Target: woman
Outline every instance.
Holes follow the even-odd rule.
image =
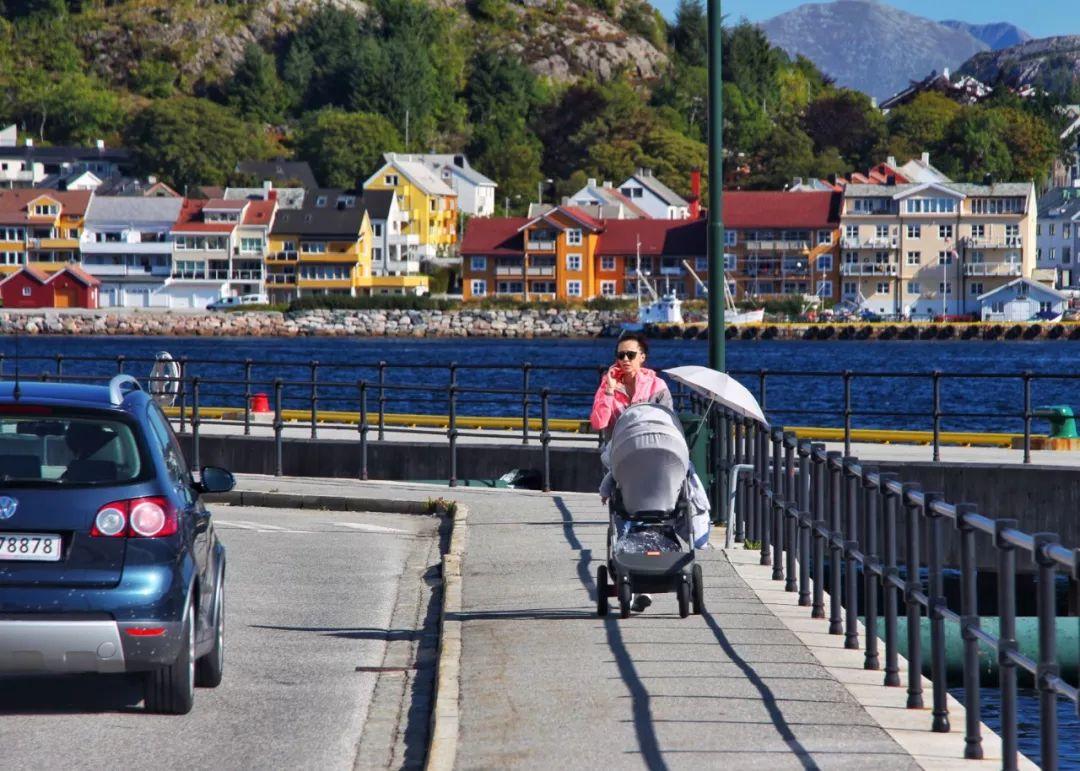
[[[614,363],[605,373],[595,396],[590,421],[593,428],[601,433],[605,441],[609,439],[615,422],[630,404],[649,402],[672,408],[673,401],[666,384],[654,371],[643,366],[648,354],[648,342],[646,337],[639,333],[623,333],[617,344]],[[649,594],[637,594],[632,601],[632,610],[641,612],[652,604]],[[602,502],[606,503],[610,496],[614,481],[609,471],[600,487]]]
[[[614,364],[607,370],[596,393],[590,418],[591,426],[607,439],[616,420],[631,403],[650,402],[673,408],[672,398],[666,384],[654,371],[643,366],[648,354],[648,342],[646,337],[639,333],[624,333],[620,338],[617,345]]]

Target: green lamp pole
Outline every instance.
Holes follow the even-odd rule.
[[[709,260],[708,289],[709,367],[722,372],[726,369],[725,355],[724,282],[724,228],[722,220],[722,196],[723,176],[721,46],[722,23],[721,0],[707,0],[708,26],[708,100],[709,104],[708,125],[708,256]]]

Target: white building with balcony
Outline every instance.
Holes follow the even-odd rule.
[[[1039,213],[1037,227],[1037,264],[1039,268],[1053,271],[1056,277],[1055,286],[1060,287],[1080,287],[1080,271],[1077,266],[1080,259],[1080,185],[1073,187],[1063,187],[1052,189],[1039,199]]]
[[[363,196],[363,204],[367,210],[373,228],[372,271],[375,276],[388,276],[414,275],[420,273],[419,235],[406,233],[405,222],[397,197],[392,190],[367,190]]]
[[[156,295],[171,275],[173,244],[172,229],[180,214],[182,200],[177,198],[94,196],[89,204],[79,245],[84,270],[101,281],[99,307],[171,307]]]
[[[458,210],[471,216],[489,217],[494,214],[497,183],[471,167],[466,156],[459,154],[429,154],[397,154],[396,158],[401,161],[421,163],[425,166],[454,191],[458,197]]]

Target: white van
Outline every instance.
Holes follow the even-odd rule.
[[[247,305],[264,305],[270,303],[266,294],[249,294],[237,296],[223,297],[207,305],[207,310],[225,310],[239,307]]]

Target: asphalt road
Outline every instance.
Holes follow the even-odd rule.
[[[228,550],[225,682],[215,690],[198,689],[193,713],[178,718],[143,713],[139,681],[126,676],[0,678],[0,767],[7,769],[52,768],[368,768],[415,765],[422,756],[426,728],[423,708],[410,712],[411,700],[425,691],[411,682],[416,671],[377,671],[388,664],[414,665],[423,640],[424,654],[431,645],[432,590],[421,576],[438,559],[437,520],[413,515],[297,511],[216,506],[215,525]]]

